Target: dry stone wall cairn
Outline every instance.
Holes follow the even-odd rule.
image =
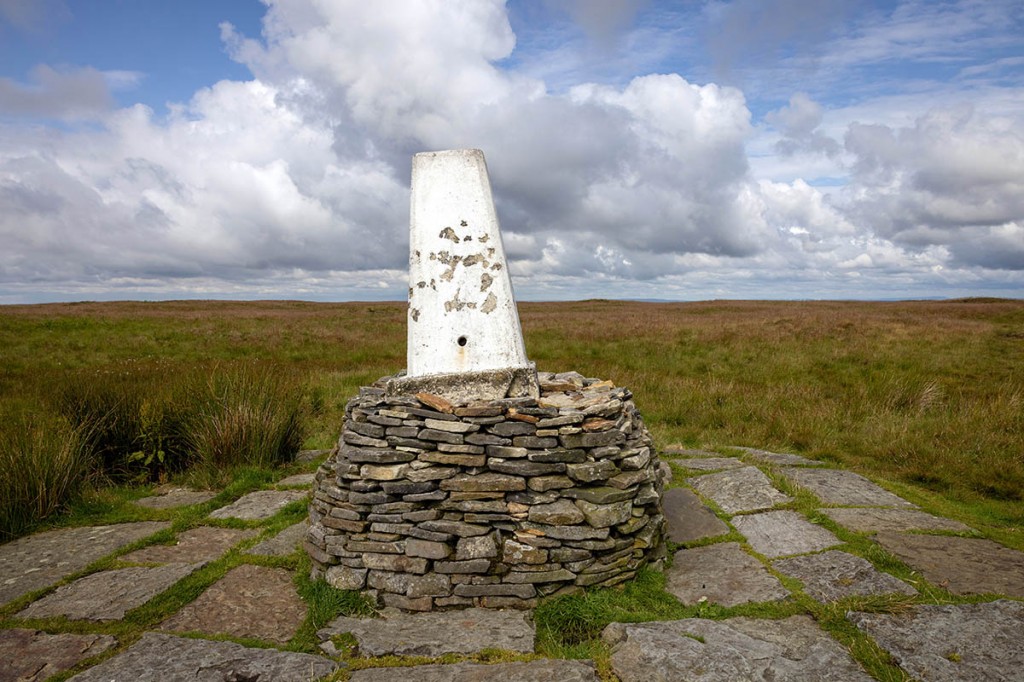
[[[530,608],[543,596],[564,593],[589,586],[610,586],[630,579],[642,565],[664,557],[662,488],[651,438],[627,389],[572,373],[540,375],[541,396],[453,405],[432,394],[388,395],[385,390],[389,377],[363,389],[349,402],[339,446],[317,472],[305,546],[313,561],[313,575],[341,589],[365,590],[385,605],[416,611],[475,606]]]

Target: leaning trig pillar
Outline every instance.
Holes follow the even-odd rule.
[[[480,150],[451,150],[416,154],[413,159],[410,222],[410,247],[407,374],[389,383],[388,394],[430,392],[458,402],[539,395],[535,367],[527,358],[484,156]]]

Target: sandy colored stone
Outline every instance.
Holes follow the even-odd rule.
[[[774,562],[773,567],[780,572],[802,581],[806,592],[813,598],[821,602],[834,601],[845,597],[896,593],[910,595],[918,593],[915,589],[892,575],[878,571],[865,559],[845,552],[831,550],[823,553],[790,558]]]
[[[753,465],[740,468],[686,479],[700,494],[712,500],[724,511],[729,514],[767,509],[779,504],[791,501],[790,497],[777,490],[765,474]]]
[[[425,665],[412,668],[379,668],[359,670],[352,673],[351,682],[599,682],[594,663],[587,661],[550,659],[525,662],[500,663],[490,665],[466,662],[448,665]]]
[[[666,590],[687,605],[697,604],[702,599],[728,607],[754,602],[774,601],[786,598],[791,595],[760,561],[743,551],[738,543],[720,543],[676,552],[671,567],[666,570]]]
[[[284,507],[292,502],[302,500],[307,497],[307,491],[293,490],[260,490],[246,494],[234,502],[211,513],[210,518],[235,518],[245,520],[262,520],[273,516]]]
[[[4,604],[25,594],[48,586],[84,568],[93,562],[125,546],[169,527],[170,522],[138,522],[132,523],[53,530],[21,538],[0,546],[0,604]]]
[[[136,500],[134,504],[153,509],[168,509],[194,505],[204,503],[214,498],[218,493],[210,491],[197,491],[185,488],[174,488],[155,495]]]
[[[229,642],[185,638],[149,631],[127,650],[70,679],[76,682],[306,682],[322,679],[336,670],[338,664],[320,656],[269,649],[252,648]]]
[[[737,530],[744,535],[755,551],[772,558],[817,551],[841,544],[840,540],[829,531],[808,521],[797,512],[788,510],[775,511],[735,517],[732,521]]]
[[[707,471],[744,467],[744,463],[739,459],[731,457],[693,457],[682,459],[673,459],[672,462],[678,466],[687,469]]]
[[[917,606],[896,614],[853,612],[847,618],[890,653],[897,665],[916,678],[933,682],[959,682],[963,680],[1024,680],[1024,603],[1004,600],[975,604]]]
[[[0,682],[41,682],[53,675],[70,669],[86,658],[98,655],[116,645],[117,641],[113,636],[107,635],[65,633],[51,634],[36,630],[16,628],[0,630]]]
[[[164,591],[197,568],[196,564],[176,563],[163,565],[154,568],[132,567],[91,574],[59,588],[45,597],[33,603],[16,615],[21,618],[43,618],[55,616],[64,616],[70,619],[101,621],[120,620],[129,611],[145,603],[158,594]]]
[[[245,552],[249,554],[267,556],[286,556],[292,553],[302,542],[309,525],[308,518],[285,528],[276,535],[264,540]]]
[[[307,487],[312,486],[315,481],[315,473],[304,473],[302,474],[296,474],[280,480],[275,484],[279,487]]]
[[[662,499],[663,509],[667,524],[667,538],[675,543],[687,543],[706,538],[715,537],[729,532],[728,526],[700,501],[696,494],[685,488],[674,488],[665,491]]]
[[[693,619],[632,624],[612,623],[602,632],[602,639],[611,646],[611,667],[621,682],[636,682],[698,680],[705,682],[804,682],[810,680],[830,680],[846,682],[869,682],[872,678],[865,673],[842,646],[832,639],[808,616],[793,616],[780,620],[737,618],[720,621]]]
[[[1024,552],[1007,548],[990,540],[947,536],[916,535],[887,532],[880,532],[875,538],[880,544],[922,575],[930,582],[957,594],[972,594],[995,593],[1024,598]]]
[[[854,506],[917,508],[913,504],[884,489],[860,475],[850,471],[831,469],[813,469],[793,467],[782,468],[782,473],[793,483],[810,491],[826,504]]]
[[[233,569],[196,599],[160,625],[162,630],[182,632],[197,631],[206,634],[226,634],[238,637],[249,637],[284,644],[292,637],[305,618],[306,607],[295,591],[292,572],[286,569],[264,567],[245,564]]]
[[[970,532],[971,528],[960,522],[936,516],[915,509],[865,508],[823,508],[818,511],[844,527],[857,532],[872,533],[883,531],[936,530],[960,532]]]
[[[535,629],[527,614],[520,611],[501,611],[477,608],[455,611],[408,614],[389,608],[384,610],[379,618],[361,618],[339,617],[317,633],[322,641],[329,642],[331,636],[350,632],[357,639],[360,655],[369,657],[389,655],[426,656],[434,657],[446,654],[472,654],[490,648],[529,653],[534,651]]]
[[[122,557],[123,561],[135,563],[205,563],[219,558],[238,542],[255,536],[258,531],[200,526],[179,534],[174,545],[152,545],[130,553]]]

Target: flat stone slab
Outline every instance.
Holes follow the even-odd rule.
[[[670,446],[661,451],[663,454],[668,456],[675,457],[681,456],[686,457],[722,457],[719,453],[696,449],[691,449],[687,448]]]
[[[898,614],[868,613],[853,612],[847,618],[869,635],[884,649],[889,652],[897,664],[915,678],[937,682],[958,682],[964,680],[1020,680],[1024,672],[1024,603],[1001,600],[989,603],[954,605],[927,605],[914,607]]]
[[[195,570],[198,565],[178,563],[165,565],[153,568],[133,567],[100,572],[89,575],[61,587],[38,601],[34,602],[17,614],[18,618],[43,618],[55,616],[64,616],[70,619],[100,621],[121,620],[128,611],[143,604]]]
[[[217,559],[239,542],[257,535],[256,529],[243,530],[202,526],[180,533],[174,545],[152,545],[130,553],[122,557],[123,561],[137,563],[204,563]]]
[[[791,501],[790,497],[777,490],[765,474],[754,465],[686,479],[700,494],[712,500],[724,511],[729,514],[767,509],[779,504]]]
[[[30,592],[49,586],[69,575],[85,568],[95,561],[125,546],[169,527],[170,522],[138,522],[132,523],[53,530],[21,538],[0,546],[0,604],[5,604]]]
[[[758,461],[779,465],[818,466],[823,466],[824,463],[809,459],[798,455],[787,453],[777,453],[755,448],[745,447],[734,447],[737,449],[744,451],[747,456]]]
[[[70,669],[83,660],[99,654],[117,645],[117,640],[109,635],[60,633],[50,634],[36,630],[16,628],[0,630],[0,682],[41,682],[51,676]]]
[[[218,494],[210,491],[197,491],[185,488],[175,488],[165,492],[136,500],[134,504],[153,509],[168,509],[194,505],[204,503],[214,498]]]
[[[818,680],[841,680],[845,682],[867,682],[873,679],[865,673],[840,644],[833,640],[808,616],[801,615],[779,620],[736,618],[720,621],[693,619],[632,624],[612,623],[602,632],[602,639],[611,646],[611,667],[621,682],[649,682],[653,680],[700,680],[706,682],[735,682],[739,680],[771,682]]]
[[[237,637],[249,637],[282,644],[290,640],[305,618],[307,606],[298,596],[292,581],[293,573],[286,569],[257,566],[246,564],[234,568],[197,598],[161,624],[160,629],[167,631],[185,632],[196,631],[208,634],[225,634]]]
[[[397,667],[365,669],[353,672],[350,678],[351,682],[598,682],[598,677],[593,664],[588,661],[547,659],[527,662],[515,662],[490,665],[466,662],[450,665],[426,665],[411,667]]]
[[[338,618],[317,633],[322,642],[334,635],[351,633],[358,642],[359,655],[369,657],[396,655],[437,657],[446,654],[473,654],[487,648],[492,648],[527,653],[534,652],[535,628],[525,612],[512,610],[504,611],[475,608],[456,611],[407,614],[388,607],[381,612],[382,617],[365,619],[345,617]]]
[[[72,678],[76,682],[219,682],[240,681],[308,682],[322,678],[334,672],[338,666],[333,662],[320,656],[269,649],[251,648],[229,642],[183,638],[154,632],[146,632],[140,640],[123,652]]]
[[[752,547],[758,552],[771,558],[817,551],[841,544],[840,540],[829,531],[808,521],[797,512],[788,510],[775,511],[735,517],[732,521],[737,530],[745,536]]]
[[[286,556],[292,553],[302,541],[309,525],[309,518],[287,527],[278,534],[263,541],[245,552],[251,555],[274,556]]]
[[[698,548],[676,551],[671,567],[666,570],[666,590],[687,605],[697,604],[702,599],[727,607],[753,602],[773,601],[789,597],[790,593],[757,559],[743,551],[738,543],[721,543]]]
[[[673,463],[686,469],[709,471],[737,468],[744,466],[744,463],[739,459],[731,457],[704,457],[702,458],[695,458],[673,459]]]
[[[831,469],[813,469],[786,467],[781,471],[791,482],[810,491],[826,504],[853,506],[917,508],[913,504],[886,490],[865,478],[851,471]]]
[[[700,501],[696,494],[687,489],[673,488],[665,491],[662,500],[664,513],[667,523],[668,539],[679,544],[718,536],[729,532],[728,526]]]
[[[308,494],[306,491],[293,490],[260,490],[246,494],[234,502],[213,512],[209,516],[213,518],[233,518],[245,520],[260,520],[272,517],[285,506],[293,502],[306,498]]]
[[[885,532],[880,532],[875,539],[886,549],[923,575],[927,580],[956,594],[972,594],[995,593],[1024,598],[1024,552],[1007,548],[990,540],[947,536],[916,535]]]
[[[276,485],[280,487],[287,487],[312,486],[315,481],[315,473],[306,473],[302,474],[298,474],[287,477],[278,481]]]
[[[837,523],[853,531],[865,533],[875,533],[881,531],[937,530],[944,531],[965,532],[973,530],[961,522],[936,516],[915,509],[861,508],[822,508],[817,511],[827,516]]]
[[[877,570],[865,559],[842,551],[832,550],[826,552],[780,560],[773,563],[774,569],[803,582],[805,591],[813,598],[821,602],[833,601],[847,597],[897,593],[911,595],[918,593],[915,589],[892,575]]]

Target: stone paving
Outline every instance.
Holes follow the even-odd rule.
[[[282,527],[273,517],[288,503],[308,498],[307,475],[279,480],[274,489],[251,493],[209,514],[208,520],[177,534],[171,543],[149,545],[119,556],[124,547],[170,527],[165,521],[48,531],[0,546],[0,603],[7,603],[5,629],[0,627],[0,682],[38,680],[72,671],[74,680],[211,680],[321,680],[347,665],[339,643],[355,642],[357,656],[369,658],[347,677],[353,682],[598,682],[594,662],[545,659],[493,664],[466,662],[395,668],[368,667],[376,656],[466,656],[493,649],[532,655],[537,634],[529,611],[474,610],[412,614],[388,608],[373,618],[337,618],[317,632],[322,652],[316,655],[284,650],[306,619],[306,605],[296,593],[293,569],[274,567],[300,547],[307,522]],[[929,514],[864,478],[795,455],[743,448],[736,457],[707,451],[677,449],[669,455],[674,469],[691,473],[683,487],[666,490],[664,507],[675,555],[665,571],[667,596],[692,607],[796,604],[792,588],[823,604],[846,599],[846,619],[890,655],[908,676],[923,680],[1020,679],[1024,663],[1024,604],[1004,597],[1024,598],[1024,553],[978,538],[949,535],[973,531],[963,524]],[[872,680],[845,648],[806,614],[781,619],[736,617],[608,625],[601,636],[611,652],[610,669],[621,682],[661,679],[730,680]],[[89,623],[117,621],[201,567],[229,555],[236,565],[137,640],[120,641],[110,634],[82,634]],[[853,553],[833,531],[837,526],[875,541],[916,573],[910,585]],[[207,502],[214,493],[172,489],[137,502],[146,508],[169,509]],[[931,605],[914,601],[925,582],[956,595],[986,594],[984,602]],[[812,518],[806,518],[766,472],[814,495],[821,504]],[[890,612],[858,612],[858,598],[894,595],[903,606]],[[107,556],[117,560],[74,580],[67,579]],[[247,528],[231,528],[217,519],[242,519]],[[256,647],[215,639],[225,637],[264,643]],[[9,602],[49,587],[36,601]]]

